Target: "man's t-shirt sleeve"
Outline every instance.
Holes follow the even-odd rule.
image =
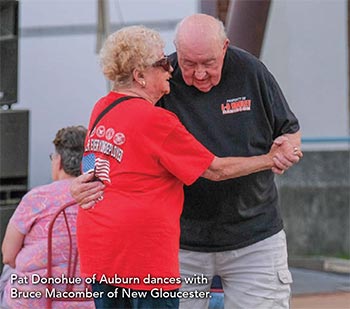
[[[273,139],[283,134],[290,133],[295,133],[300,129],[298,120],[294,114],[291,110],[280,87],[272,74],[268,70],[264,65],[262,65],[263,71],[263,75],[262,92],[267,94],[266,101],[270,103],[272,109],[273,115]]]

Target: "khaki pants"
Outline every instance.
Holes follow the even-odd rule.
[[[229,251],[208,253],[204,252],[197,252],[185,250],[180,250],[180,269],[183,280],[181,291],[210,291],[213,275],[220,275],[224,292],[224,304],[226,309],[254,309],[289,308],[290,290],[290,285],[293,281],[287,265],[287,252],[286,239],[284,231],[280,232],[266,239],[252,245],[240,249]],[[210,298],[180,298],[180,309],[203,309],[208,308]],[[185,277],[191,279],[201,279],[188,284],[183,281]]]

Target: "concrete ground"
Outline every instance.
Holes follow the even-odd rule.
[[[336,293],[341,293],[346,292],[350,293],[350,273],[335,273],[320,271],[306,269],[300,268],[290,268],[293,278],[293,282],[291,287],[293,296],[313,294]]]
[[[293,309],[350,309],[350,273],[335,273],[297,268],[290,268],[293,276],[291,307]]]
[[[338,293],[328,293],[308,295],[300,295],[292,296],[291,303],[291,309],[350,309],[350,292],[340,292]]]
[[[336,273],[319,270],[312,270],[301,268],[294,268],[290,268],[293,277],[291,305],[291,309],[350,309],[350,272],[340,273]],[[223,293],[215,293],[215,295],[211,300],[210,309],[223,309]]]

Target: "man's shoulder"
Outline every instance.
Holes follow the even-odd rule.
[[[242,57],[249,59],[253,59],[257,60],[257,58],[252,54],[246,50],[243,49],[237,46],[233,45],[229,45],[229,46],[227,50],[228,53],[231,53],[239,56]]]
[[[230,46],[227,50],[228,59],[230,59],[232,63],[236,65],[240,63],[245,66],[247,66],[253,68],[259,68],[263,65],[261,61],[256,57],[252,54],[245,50],[235,46]]]
[[[227,55],[224,66],[224,75],[232,77],[233,75],[240,79],[250,78],[259,79],[270,79],[270,73],[268,69],[262,61],[247,51],[240,48],[234,46],[230,46],[227,51]]]

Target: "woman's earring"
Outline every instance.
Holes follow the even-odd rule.
[[[146,87],[146,83],[145,80],[142,80],[141,84],[142,88],[145,88]]]

